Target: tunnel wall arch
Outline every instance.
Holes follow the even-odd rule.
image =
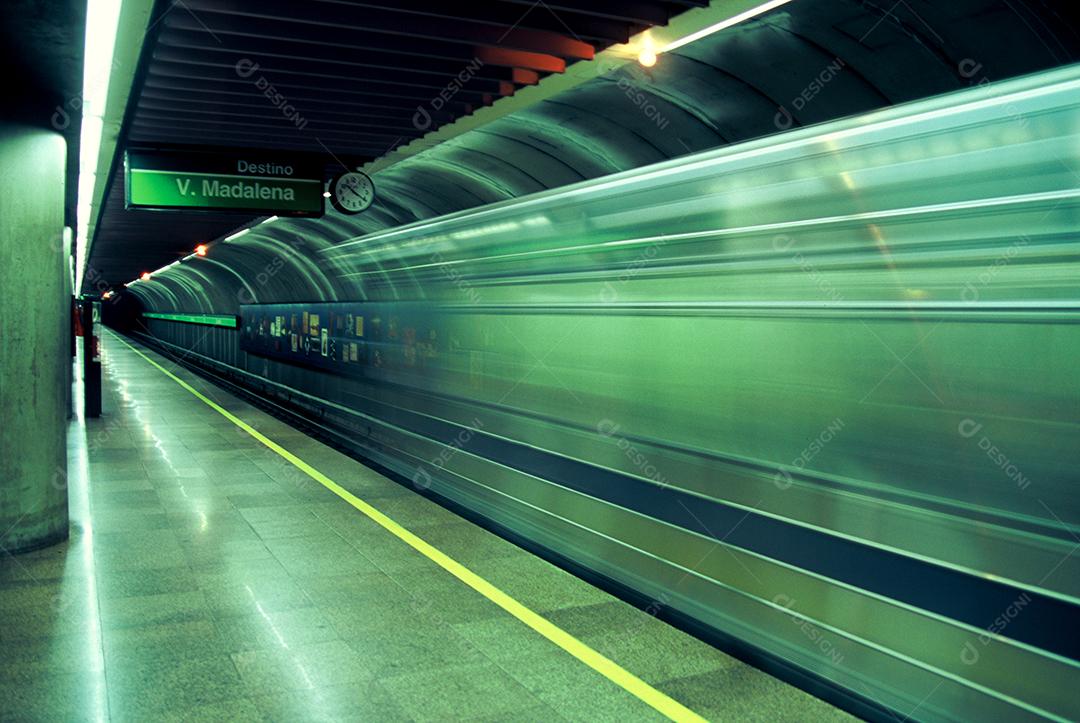
[[[1029,72],[1080,57],[1078,30],[1044,3],[967,0],[948,4],[911,0],[911,14],[900,17],[884,5],[853,0],[825,0],[814,4],[813,13],[781,9],[665,54],[654,68],[623,64],[587,83],[402,161],[375,175],[379,195],[373,208],[358,217],[345,217],[330,208],[322,220],[281,220],[267,228],[256,227],[249,236],[214,246],[215,260],[236,272],[209,276],[221,289],[182,292],[174,282],[162,293],[144,295],[148,309],[174,305],[234,314],[239,300],[265,302],[317,298],[366,298],[363,287],[326,264],[320,250],[391,228],[761,136]],[[265,239],[264,248],[251,248],[259,237]]]

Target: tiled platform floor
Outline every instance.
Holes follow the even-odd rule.
[[[68,543],[17,557],[0,555],[0,718],[14,720],[656,720],[659,714],[486,600],[273,453],[107,334],[104,341],[104,415],[69,427],[71,538]],[[834,720],[848,717],[825,703],[753,669],[523,551],[181,369],[174,373],[392,518],[649,683],[712,720]]]

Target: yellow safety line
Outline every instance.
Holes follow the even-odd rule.
[[[432,561],[531,628],[576,658],[672,720],[679,721],[706,721],[703,717],[655,688],[560,628],[402,526],[368,503],[352,494],[306,462],[282,447],[192,387],[125,340],[114,334],[118,340],[189,392],[260,442]]]

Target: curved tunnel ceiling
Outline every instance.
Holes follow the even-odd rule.
[[[421,201],[442,213],[497,201],[728,144],[1072,62],[1080,58],[1080,37],[1067,17],[1057,15],[1049,4],[986,0],[946,3],[921,2],[877,3],[854,0],[802,0],[664,55],[652,70],[629,64],[572,90],[462,136],[380,172],[375,181],[390,203],[397,188],[408,188]],[[359,217],[354,223],[360,233],[387,227],[380,219]],[[409,221],[425,217],[421,211]]]
[[[144,34],[121,132],[122,143],[107,173],[109,181],[91,243],[86,279],[97,291],[189,252],[195,245],[223,235],[252,217],[209,213],[196,222],[190,212],[126,210],[122,147],[255,148],[265,151],[307,154],[330,175],[344,164],[359,165],[494,104],[497,98],[508,97],[634,36],[708,4],[708,0],[547,0],[480,0],[457,6],[420,0],[189,0],[142,0],[154,6]],[[420,107],[427,115],[427,125],[416,120]]]
[[[946,4],[915,0],[879,3],[862,0],[797,0],[775,11],[663,55],[651,70],[627,63],[577,87],[464,134],[376,173],[378,200],[362,215],[346,217],[329,208],[323,220],[280,220],[211,250],[216,259],[250,280],[277,262],[278,283],[261,286],[258,298],[246,299],[234,273],[203,267],[208,277],[230,291],[223,295],[215,291],[215,311],[229,313],[242,301],[311,300],[314,292],[322,298],[363,298],[363,290],[346,288],[330,268],[318,275],[307,264],[273,251],[273,245],[253,243],[259,237],[271,237],[313,259],[328,246],[369,233],[672,158],[894,104],[1070,63],[1080,59],[1080,38],[1064,4],[1011,0],[963,0]],[[245,261],[227,247],[243,243]],[[163,299],[145,300],[157,308]]]

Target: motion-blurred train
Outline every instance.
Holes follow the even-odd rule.
[[[776,671],[872,717],[926,720],[1080,719],[1080,245],[1080,67],[1072,66],[786,133],[361,237],[341,238],[324,222],[283,220],[234,242],[264,245],[289,259],[269,283],[255,282],[263,267],[233,264],[235,287],[209,291],[194,274],[133,286],[148,312],[239,314],[239,329],[209,328],[147,318],[149,334],[165,349],[195,349],[190,359],[346,434],[356,451],[489,523]],[[332,279],[336,295],[313,302],[309,288],[313,277]],[[311,242],[299,252],[280,243],[299,234]]]

